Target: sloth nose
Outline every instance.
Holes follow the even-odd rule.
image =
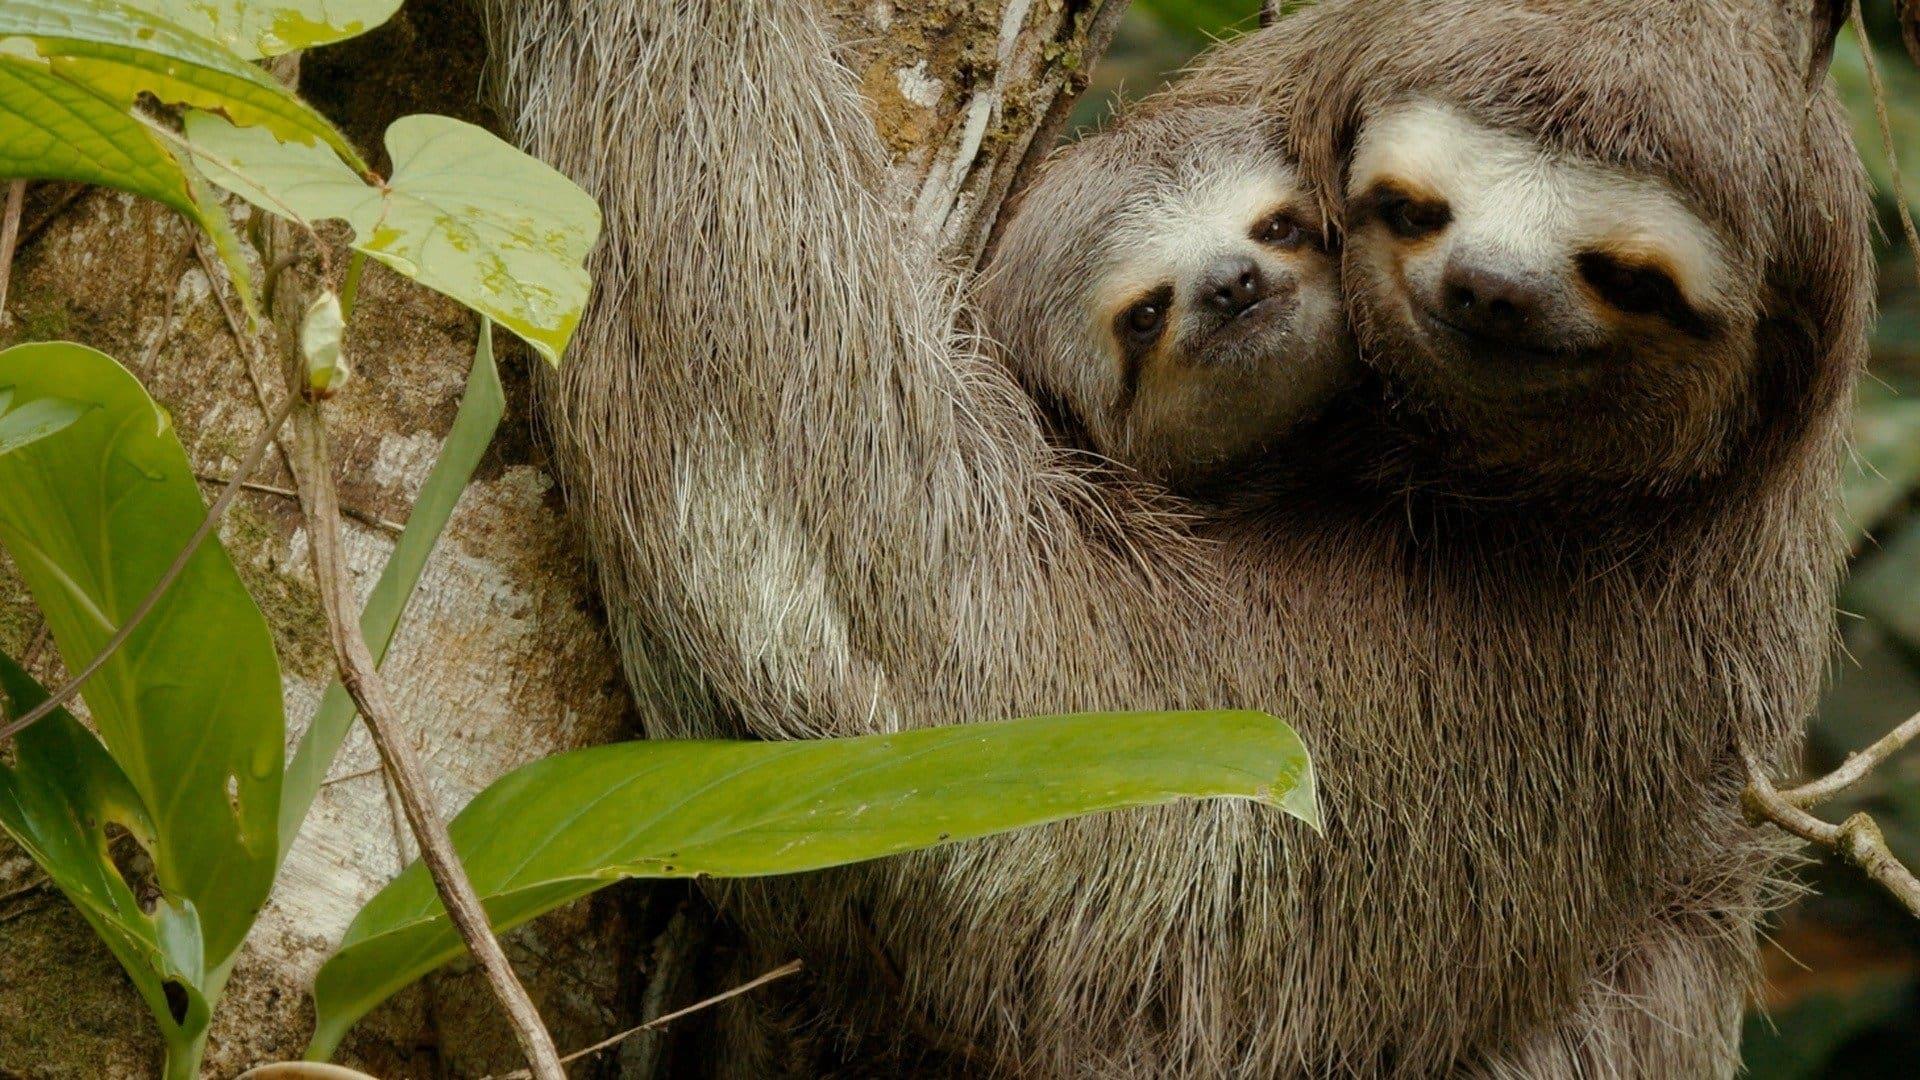
[[[1442,280],[1442,298],[1447,319],[1460,328],[1491,337],[1512,337],[1526,331],[1545,304],[1544,292],[1527,280],[1475,265],[1450,262]]]
[[[1271,294],[1265,276],[1256,262],[1251,258],[1242,256],[1225,259],[1211,268],[1203,280],[1199,290],[1201,299],[1209,308],[1228,318],[1235,317]]]

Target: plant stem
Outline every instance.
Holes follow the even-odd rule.
[[[296,398],[290,394],[260,432],[234,476],[221,491],[195,532],[154,585],[91,660],[76,674],[38,706],[0,729],[0,743],[68,703],[130,637],[166,594],[206,539],[214,532],[228,507],[247,479],[257,468],[292,409]]]
[[[24,201],[27,180],[17,179],[8,185],[4,211],[0,211],[0,327],[8,326],[9,321],[6,311],[13,257],[15,253]]]
[[[301,403],[292,414],[291,464],[308,529],[311,563],[340,681],[364,720],[384,769],[448,916],[489,981],[537,1080],[566,1080],[556,1045],[492,931],[487,914],[460,861],[446,827],[434,809],[424,774],[399,720],[400,715],[378,670],[362,630],[342,544],[342,513],[332,472],[327,431],[319,402],[305,398],[304,364],[299,351],[299,321],[309,299],[305,274],[290,254],[296,251],[293,226],[275,219],[268,227],[265,257],[286,263],[272,302],[272,320],[290,396]]]
[[[567,1055],[560,1061],[569,1063],[610,1048],[637,1034],[663,1026],[673,1021],[706,1009],[780,979],[796,974],[802,970],[802,961],[796,959],[762,974],[749,981],[634,1027]],[[530,1080],[530,1075],[525,1069],[495,1077],[487,1077],[482,1080]]]
[[[326,431],[317,404],[307,403],[295,412],[293,427],[297,472],[309,527],[311,559],[341,681],[357,705],[400,800],[427,867],[448,914],[493,987],[538,1080],[565,1080],[557,1049],[491,930],[486,913],[459,860],[445,826],[434,813],[423,774],[399,727],[398,713],[374,664],[355,613],[340,535],[340,513],[331,474]]]

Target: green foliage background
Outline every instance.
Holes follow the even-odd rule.
[[[1920,708],[1920,440],[1920,298],[1912,253],[1904,250],[1861,58],[1849,30],[1836,55],[1834,76],[1853,114],[1863,159],[1876,186],[1884,236],[1881,248],[1880,320],[1873,344],[1873,376],[1863,390],[1846,506],[1858,542],[1850,579],[1842,598],[1844,646],[1808,746],[1808,769],[1825,769]],[[1809,866],[1804,875],[1813,892],[1778,919],[1766,957],[1768,988],[1748,1020],[1747,1069],[1758,1079],[1909,1077],[1920,1058],[1920,925],[1847,868],[1824,862]],[[1135,0],[1073,121],[1075,131],[1097,125],[1118,104],[1153,92],[1212,41],[1255,26],[1259,0]],[[1862,0],[1889,103],[1908,199],[1920,204],[1920,73],[1899,45],[1892,0]],[[1920,751],[1894,760],[1827,816],[1836,821],[1859,807],[1872,811],[1907,864],[1920,866]]]

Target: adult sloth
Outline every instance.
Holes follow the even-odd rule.
[[[1319,839],[1256,807],[1207,805],[1128,814],[733,893],[733,909],[769,948],[798,949],[818,975],[806,1003],[823,1052],[887,1071],[897,1051],[967,1067],[1052,1075],[1480,1074],[1661,1077],[1730,1074],[1771,852],[1737,815],[1742,748],[1774,760],[1794,744],[1831,642],[1836,461],[1871,304],[1863,186],[1832,98],[1815,92],[1841,9],[1716,0],[1620,5],[1551,0],[1333,1],[1208,60],[1193,85],[1133,123],[1204,126],[1221,101],[1266,101],[1348,237],[1345,274],[1376,385],[1323,428],[1292,438],[1263,496],[1236,491],[1191,529],[1127,486],[1092,481],[1047,444],[1028,399],[964,334],[955,283],[870,192],[882,160],[854,89],[813,17],[791,0],[709,0],[607,5],[491,0],[507,115],[525,144],[599,193],[609,214],[598,301],[551,396],[560,468],[591,545],[638,697],[656,732],[815,737],[1071,708],[1259,705],[1297,721],[1315,750],[1329,826]],[[986,296],[985,316],[1032,384],[1059,391],[1053,332],[1083,333],[1087,314],[1051,302],[1106,236],[1110,203],[1030,199],[1004,250],[1025,253]],[[897,989],[874,979],[876,945],[901,971]],[[903,1038],[933,1028],[941,1049]]]

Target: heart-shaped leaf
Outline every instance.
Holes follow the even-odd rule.
[[[845,739],[789,742],[647,741],[589,748],[531,763],[491,785],[450,825],[454,843],[496,929],[504,930],[623,878],[768,875],[825,868],[1101,811],[1206,796],[1255,798],[1318,826],[1313,777],[1304,747],[1287,724],[1252,711],[1040,717]],[[317,1027],[309,1057],[327,1057],[356,1019],[391,994],[463,951],[422,865],[415,863],[367,903],[316,980]]]
[[[407,116],[393,123],[385,136],[395,175],[384,185],[370,184],[320,147],[281,142],[265,129],[236,127],[216,115],[190,114],[186,126],[198,165],[212,181],[266,210],[309,222],[338,217],[352,224],[356,249],[486,315],[524,339],[551,362],[558,362],[579,320],[590,287],[583,261],[598,235],[602,218],[594,201],[561,174],[478,127],[441,116]]]

